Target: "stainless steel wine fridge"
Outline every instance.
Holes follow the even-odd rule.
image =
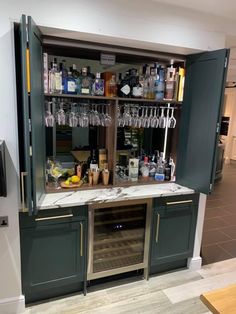
[[[89,237],[88,260],[88,267],[87,280],[90,280],[140,269],[144,269],[144,275],[147,279],[148,267],[148,256],[150,237],[151,204],[151,200],[139,200],[137,201],[123,201],[110,203],[94,204],[89,206]]]

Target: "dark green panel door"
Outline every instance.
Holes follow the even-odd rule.
[[[28,49],[26,26],[26,16],[22,15],[19,29],[20,35],[20,41],[21,63],[21,84],[22,106],[22,110],[20,111],[23,127],[23,133],[21,137],[22,142],[24,147],[23,151],[24,157],[22,158],[23,162],[23,167],[21,175],[23,193],[24,193],[25,200],[22,200],[23,206],[23,210],[28,209],[31,214],[33,208],[32,203],[32,184],[31,175],[32,177],[31,166],[30,146],[31,140],[29,122],[30,121],[29,96],[27,88],[27,47]]]
[[[30,101],[32,137],[31,136],[32,144],[32,171],[33,193],[33,201],[35,209],[39,205],[43,194],[45,190],[45,135],[44,116],[43,81],[43,55],[41,38],[41,34],[39,29],[34,22],[31,17],[28,17],[28,33],[29,43],[30,65]]]
[[[24,180],[25,204],[22,205],[31,213],[36,212],[45,190],[45,150],[44,105],[43,98],[42,53],[41,33],[30,16],[27,21],[25,14],[24,16],[23,14],[20,25],[21,49],[21,70],[22,92],[22,108],[23,132],[22,136],[24,139],[24,167],[22,175],[25,176]]]
[[[44,225],[45,224],[38,225],[34,228],[29,228],[21,229],[21,250],[22,272],[23,291],[27,302],[38,300],[55,296],[59,294],[67,293],[80,289],[80,283],[85,279],[85,269],[86,243],[85,238],[86,224],[84,220],[79,222],[73,222]]]
[[[152,223],[151,258],[151,266],[161,265],[167,263],[171,264],[173,262],[180,260],[186,259],[192,255],[196,224],[197,210],[197,206],[192,202],[186,203],[189,201],[181,200],[169,205],[161,205],[154,209]]]
[[[180,131],[178,149],[177,172],[177,181],[178,183],[192,188],[199,192],[208,194],[213,180],[213,176],[215,168],[215,158],[216,146],[218,138],[218,125],[220,117],[227,68],[226,63],[229,51],[225,49],[217,51],[209,52],[188,56],[186,66],[186,80]]]

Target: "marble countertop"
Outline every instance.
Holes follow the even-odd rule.
[[[107,203],[116,201],[129,200],[141,199],[146,198],[152,198],[164,196],[170,196],[177,195],[190,194],[194,193],[194,190],[188,188],[174,183],[165,183],[158,185],[143,185],[127,187],[118,187],[101,189],[64,192],[58,193],[50,193],[45,195],[39,208],[41,210],[52,208],[57,208],[73,206],[78,206],[87,204],[100,203],[106,202]]]

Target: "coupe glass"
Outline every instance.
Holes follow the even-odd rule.
[[[62,175],[64,171],[60,162],[58,161],[52,161],[51,164],[50,170],[50,174],[54,179],[54,185],[55,189],[59,189],[60,188],[59,183],[59,179]]]

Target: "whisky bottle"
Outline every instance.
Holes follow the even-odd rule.
[[[115,75],[112,75],[112,76],[109,82],[108,83],[108,96],[111,97],[116,97],[117,95],[117,86],[116,82]]]

